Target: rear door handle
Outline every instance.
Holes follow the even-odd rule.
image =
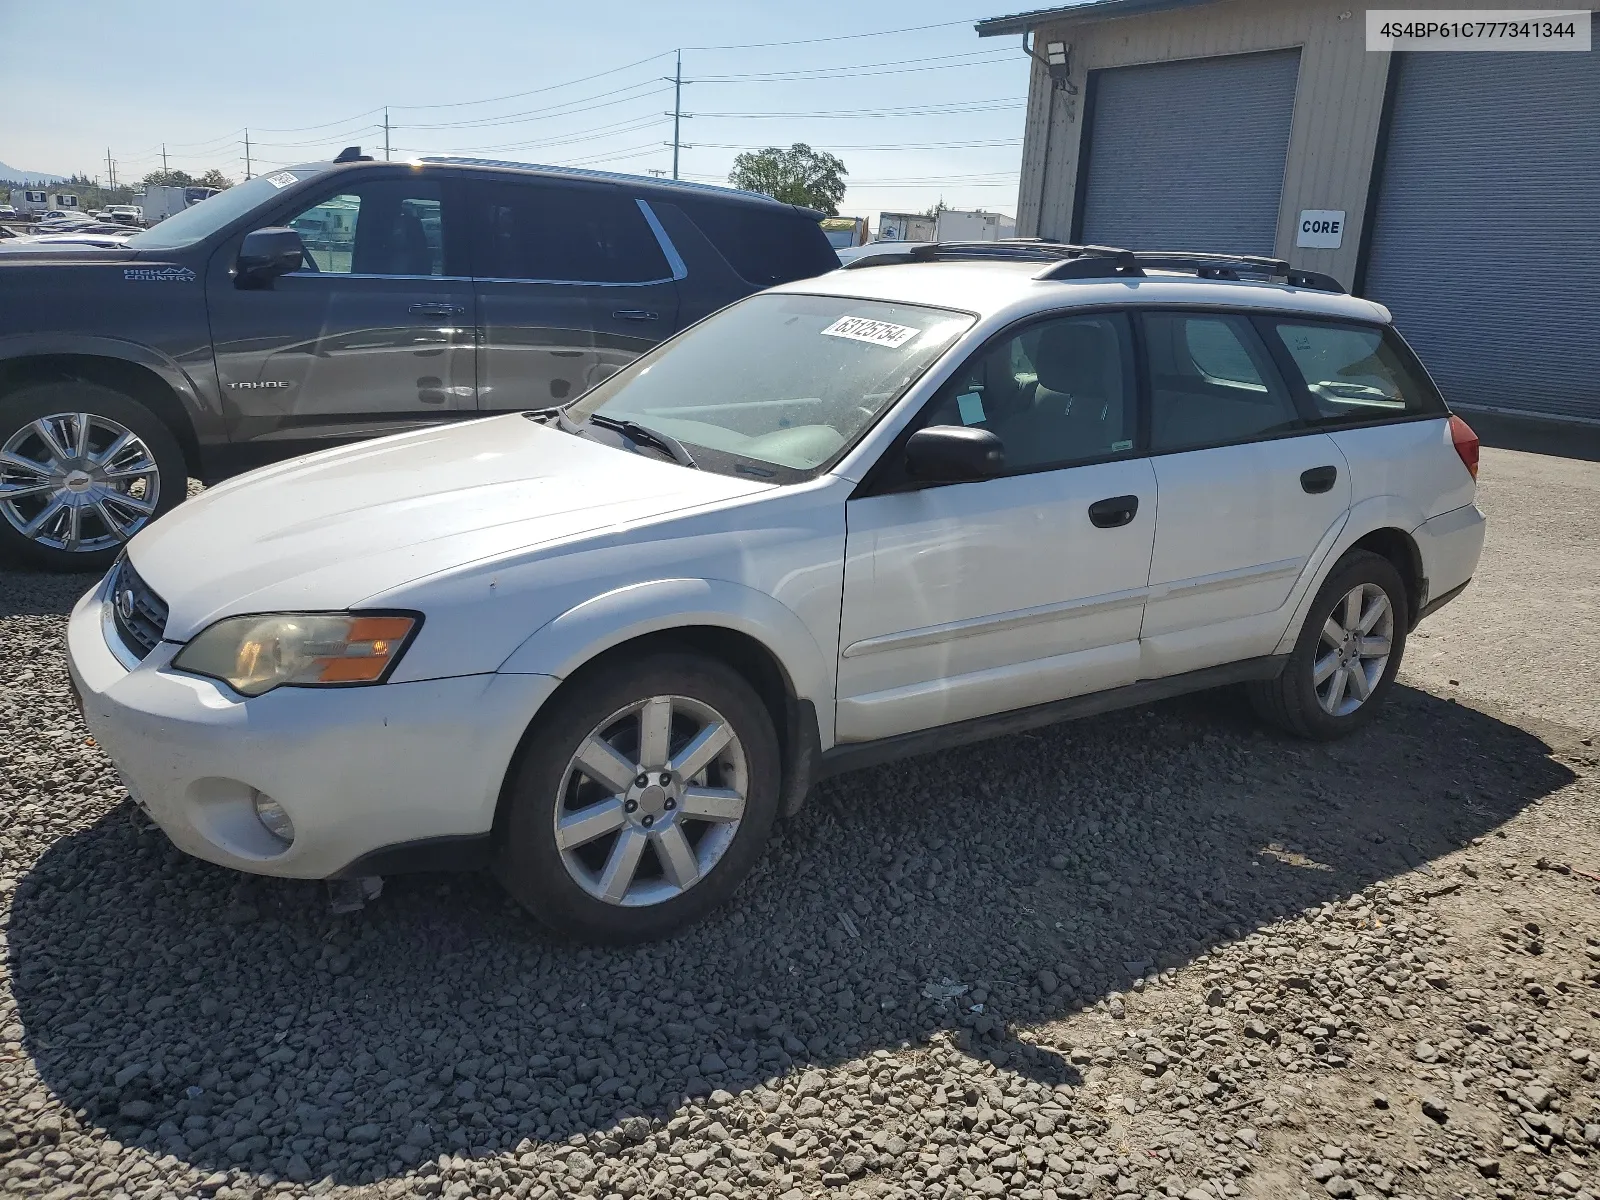
[[[630,321],[652,321],[657,320],[659,316],[658,312],[636,309],[613,310],[612,317]]]
[[[1129,495],[1104,499],[1089,505],[1088,514],[1093,525],[1098,528],[1107,529],[1119,528],[1132,522],[1137,514],[1139,503],[1138,496]]]
[[[1300,477],[1301,486],[1307,494],[1320,494],[1329,492],[1333,487],[1337,478],[1337,470],[1335,466],[1327,465],[1305,470]]]
[[[439,302],[418,302],[410,304],[408,311],[414,314],[440,316],[451,316],[464,314],[465,309],[463,305]]]

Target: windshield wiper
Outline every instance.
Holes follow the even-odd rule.
[[[697,464],[689,452],[677,439],[631,420],[614,418],[594,413],[588,419],[589,423],[623,434],[634,442],[652,445],[668,454],[677,464],[697,470]]]

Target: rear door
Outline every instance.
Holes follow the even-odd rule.
[[[1187,309],[1144,312],[1141,319],[1149,400],[1150,443],[1160,499],[1147,605],[1141,635],[1141,676],[1166,676],[1270,653],[1285,629],[1297,582],[1342,526],[1350,507],[1351,481],[1347,463],[1333,439],[1307,422],[1248,316]]]
[[[683,272],[647,205],[615,184],[583,181],[502,178],[471,181],[469,206],[474,234],[479,409],[504,412],[568,402],[677,330],[679,306],[676,277]]]
[[[212,257],[207,292],[217,368],[234,441],[283,441],[369,434],[457,417],[476,408],[471,286],[460,249],[460,214],[453,182],[430,176],[347,173],[309,200],[263,216],[260,225],[287,225],[299,231],[306,248],[304,267],[261,288],[239,288],[231,275],[240,239],[234,238]]]

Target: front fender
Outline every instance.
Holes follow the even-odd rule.
[[[167,354],[146,344],[125,339],[83,334],[46,332],[0,336],[0,368],[22,359],[63,356],[99,358],[129,363],[145,368],[155,375],[172,391],[188,414],[202,440],[224,438],[222,414],[211,393],[197,383],[182,364]],[[204,368],[210,364],[210,346],[206,344],[196,348],[195,364]]]
[[[1389,494],[1371,497],[1354,505],[1347,516],[1342,528],[1314,553],[1297,586],[1293,601],[1293,614],[1275,650],[1278,655],[1292,652],[1313,600],[1334,566],[1357,541],[1374,531],[1388,528],[1399,529],[1411,537],[1425,519],[1425,515],[1415,503],[1402,496]]]
[[[771,652],[786,673],[798,699],[814,704],[824,746],[832,742],[834,692],[833,661],[820,647],[802,619],[771,596],[739,583],[719,579],[671,578],[630,585],[598,595],[558,615],[530,635],[498,668],[499,672],[540,674],[564,678],[607,649],[644,635],[693,626],[714,626],[748,635]]]

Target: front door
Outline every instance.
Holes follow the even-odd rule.
[[[1130,683],[1137,679],[1139,632],[1156,525],[1156,479],[1151,463],[1136,450],[1133,366],[1128,320],[1120,313],[1051,318],[993,341],[957,372],[911,426],[968,425],[996,432],[1006,449],[1007,473],[1001,478],[920,488],[888,460],[873,477],[869,492],[849,501],[837,713],[837,740],[857,742],[925,729]]]
[[[1270,653],[1287,627],[1289,602],[1309,562],[1343,524],[1351,502],[1349,467],[1333,439],[1306,424],[1251,322],[1243,316],[1189,311],[1145,313],[1142,319],[1150,384],[1152,461],[1162,497],[1143,630],[1143,676],[1166,676]]]
[[[645,209],[621,187],[596,181],[472,182],[470,208],[475,236],[476,313],[481,339],[478,353],[479,407],[503,412],[568,402],[672,334],[677,329],[678,299],[674,273]]]
[[[207,294],[218,373],[234,442],[280,441],[369,435],[457,417],[476,408],[471,282],[456,261],[457,218],[449,184],[407,177],[361,176],[267,221],[296,229],[305,245],[304,267],[259,288],[238,288],[230,275],[238,244],[227,244],[213,257]]]

